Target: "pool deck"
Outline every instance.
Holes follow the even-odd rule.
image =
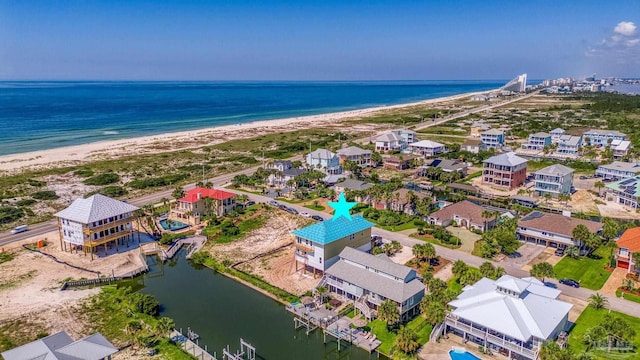
[[[476,344],[469,342],[465,345],[461,338],[450,334],[448,339],[440,338],[439,342],[434,342],[430,341],[421,348],[419,354],[419,359],[426,360],[437,360],[450,359],[449,352],[454,347],[463,349],[480,359],[503,360],[508,358],[494,351],[492,356],[480,354],[478,351],[478,347]]]

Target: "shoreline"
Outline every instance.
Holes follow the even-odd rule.
[[[0,170],[9,172],[19,170],[26,167],[66,163],[66,164],[88,162],[99,156],[104,157],[115,158],[141,152],[139,150],[152,145],[170,142],[189,141],[199,137],[212,136],[222,141],[211,143],[204,141],[197,147],[219,143],[225,141],[220,137],[229,136],[228,132],[269,130],[278,127],[284,127],[294,131],[296,127],[304,128],[332,125],[351,118],[356,118],[370,115],[377,112],[457,100],[493,90],[478,92],[473,92],[401,104],[374,107],[314,115],[248,122],[239,124],[210,127],[194,130],[190,130],[116,140],[109,140],[29,152],[5,155],[0,156]],[[195,147],[194,146],[178,147],[163,151],[172,151]]]

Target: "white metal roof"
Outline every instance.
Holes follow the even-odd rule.
[[[522,158],[518,156],[513,152],[506,152],[508,153],[503,153],[489,158],[483,161],[485,163],[490,163],[498,165],[507,166],[514,166],[522,164],[527,162],[527,160]]]
[[[380,136],[376,138],[377,143],[378,142],[386,142],[401,141],[404,139],[397,133],[391,132],[380,135]]]
[[[553,176],[562,175],[568,175],[573,173],[574,169],[565,166],[560,164],[555,164],[546,167],[535,172],[535,174],[544,175],[549,175]]]
[[[435,148],[444,147],[444,145],[440,143],[434,141],[428,140],[423,140],[421,141],[420,141],[409,144],[409,146],[419,148],[428,148],[432,149]]]
[[[528,341],[532,336],[542,339],[548,339],[556,328],[569,312],[573,305],[556,299],[560,292],[542,285],[537,279],[529,278],[520,279],[505,275],[496,281],[484,278],[472,286],[466,286],[458,298],[448,304],[453,308],[452,315],[459,317],[522,341]],[[514,291],[517,295],[510,295],[497,290],[498,286]]]
[[[139,208],[130,204],[104,196],[100,194],[96,194],[88,198],[78,198],[67,208],[55,214],[55,216],[61,218],[84,224],[88,224],[94,222],[138,210]]]
[[[309,154],[308,156],[310,156],[312,160],[313,159],[332,159],[336,154],[326,149],[317,149]]]

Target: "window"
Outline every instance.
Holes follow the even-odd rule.
[[[322,257],[319,257],[319,263],[322,264]]]
[[[355,238],[355,234],[351,234],[350,236],[349,234],[349,240],[354,240]]]

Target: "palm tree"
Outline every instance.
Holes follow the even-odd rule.
[[[315,290],[320,300],[320,303],[324,303],[325,296],[327,292],[327,288],[323,286],[318,286]]]
[[[452,268],[452,272],[456,277],[460,277],[468,270],[468,266],[465,262],[461,260],[456,260]]]
[[[424,250],[423,254],[426,259],[430,265],[431,259],[432,259],[436,257],[436,252],[435,248],[432,244],[428,243],[425,243],[424,246]]]
[[[394,324],[398,322],[400,318],[400,316],[397,304],[391,300],[386,300],[380,304],[378,308],[378,317],[389,325]]]
[[[170,331],[175,328],[175,324],[173,320],[171,318],[165,317],[160,317],[157,322],[156,325],[156,332],[158,336],[159,337],[163,337]]]
[[[595,293],[588,298],[589,302],[589,305],[594,308],[597,309],[605,308],[608,304],[608,300],[604,297],[598,293]]]
[[[555,275],[553,267],[550,263],[546,262],[541,262],[543,263],[538,263],[533,265],[530,271],[530,275],[534,277],[539,278],[544,282],[545,278],[552,277]]]
[[[127,324],[125,328],[125,332],[131,336],[131,340],[133,343],[135,336],[135,334],[142,328],[140,322],[136,320],[130,320]]]
[[[627,291],[633,290],[634,286],[635,288],[635,283],[633,279],[630,279],[626,278],[622,280],[622,285],[621,287],[625,290],[629,290]]]
[[[598,190],[598,196],[601,196],[601,189],[606,186],[605,185],[603,181],[596,181],[594,185]]]
[[[418,336],[415,330],[405,326],[401,326],[398,332],[396,340],[396,345],[403,353],[408,354],[412,354],[418,349],[420,345],[418,341]]]
[[[493,211],[487,210],[483,210],[481,214],[482,219],[483,217],[484,223],[484,231],[488,231],[488,224],[487,219],[490,219],[493,215],[494,214]]]
[[[580,244],[580,248],[582,248],[591,235],[590,231],[589,230],[585,225],[581,224],[579,224],[572,230],[572,234],[574,242],[576,242]]]

